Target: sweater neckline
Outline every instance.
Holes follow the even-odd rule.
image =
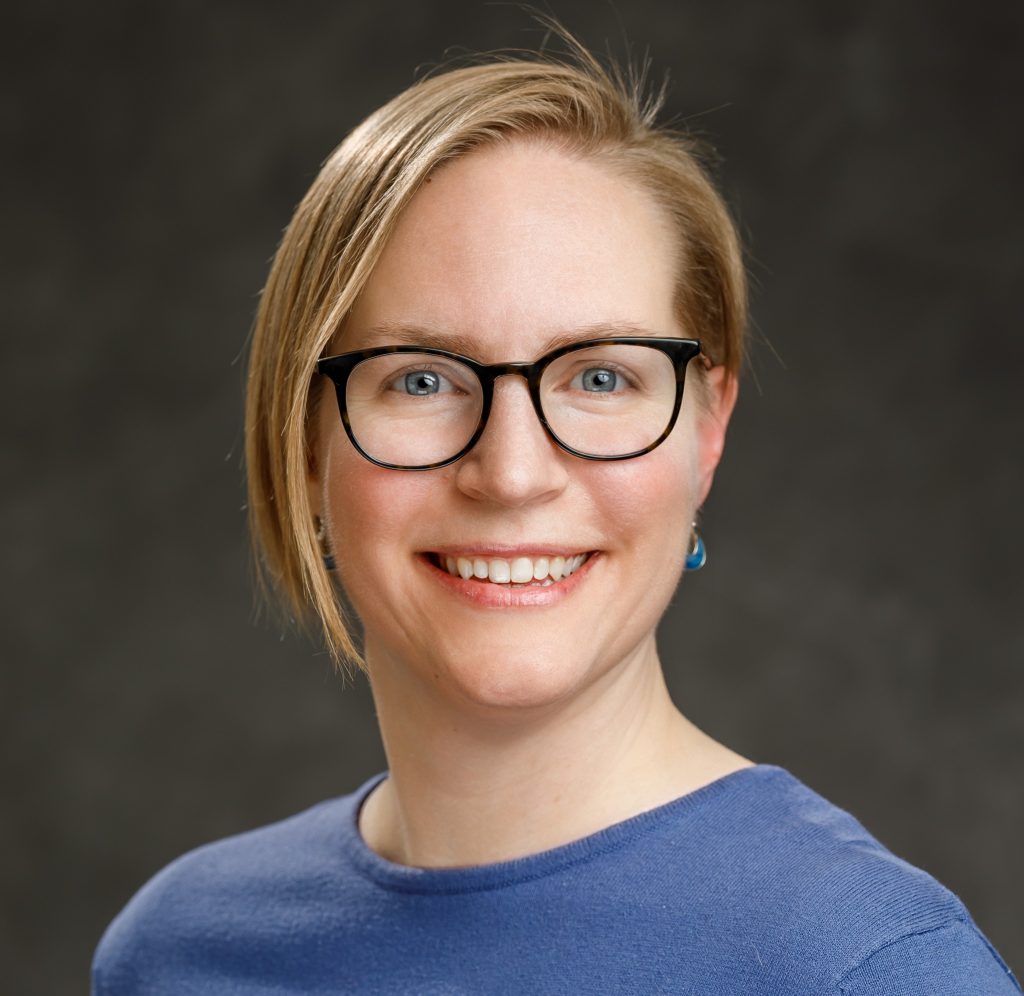
[[[791,777],[785,769],[772,764],[755,764],[731,772],[680,797],[611,825],[579,839],[536,853],[495,863],[462,867],[426,868],[402,865],[380,856],[367,845],[358,828],[360,810],[373,789],[388,777],[388,770],[375,774],[349,796],[350,804],[341,823],[341,842],[344,853],[363,875],[389,891],[429,894],[450,894],[498,889],[543,877],[617,848],[664,823],[732,794],[741,793],[755,781],[777,777]]]

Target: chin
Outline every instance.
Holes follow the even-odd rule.
[[[532,647],[526,654],[522,648],[512,651],[496,649],[488,652],[486,660],[458,660],[436,661],[432,671],[448,686],[447,691],[478,708],[521,717],[524,712],[549,709],[571,698],[593,675],[596,662],[575,657],[561,648],[559,653]]]

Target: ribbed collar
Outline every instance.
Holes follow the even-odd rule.
[[[344,853],[362,874],[384,888],[396,892],[427,894],[451,894],[504,888],[546,876],[613,850],[670,821],[677,821],[684,815],[716,800],[720,802],[728,795],[750,791],[756,782],[778,778],[793,780],[793,776],[783,768],[769,764],[757,764],[730,773],[679,798],[614,824],[578,840],[534,854],[496,863],[454,868],[421,868],[402,865],[383,858],[368,847],[358,829],[359,812],[370,792],[388,776],[387,771],[375,775],[348,797],[340,831]]]

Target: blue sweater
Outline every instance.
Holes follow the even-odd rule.
[[[372,778],[353,794],[327,801],[282,822],[199,848],[172,863],[145,885],[108,928],[94,957],[94,996],[338,993],[397,994],[690,994],[694,996],[865,994],[960,996],[1021,993],[1013,975],[952,892],[884,848],[852,816],[826,801],[781,767],[762,764],[735,772],[676,800],[558,848],[511,861],[467,868],[417,869],[389,862],[368,849],[357,829],[358,807],[384,774]]]

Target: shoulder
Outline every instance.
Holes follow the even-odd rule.
[[[337,849],[335,842],[341,825],[354,808],[354,794],[325,801],[285,820],[199,847],[173,861],[148,881],[132,898],[108,927],[97,948],[93,962],[94,993],[136,992],[140,980],[167,979],[167,989],[145,991],[190,992],[188,978],[202,962],[204,950],[221,950],[228,941],[243,950],[248,939],[269,931],[287,930],[290,907],[297,918],[324,890],[337,888]]]
[[[837,992],[843,996],[899,996],[911,992],[929,993],[933,996],[991,996],[1020,993],[1021,989],[1010,969],[970,918],[966,916],[920,932],[903,935],[888,942],[865,958],[842,977],[837,984]]]
[[[931,875],[888,850],[854,816],[814,791],[785,769],[772,765],[759,765],[731,775],[710,805],[698,807],[689,826],[703,884],[710,897],[708,909],[727,909],[731,924],[763,961],[775,963],[780,976],[799,980],[808,990],[853,993],[958,992],[1020,992],[1010,971],[973,921],[962,900]],[[958,982],[941,986],[878,988],[876,979],[892,975],[900,964],[913,980],[917,966],[926,961],[953,980],[989,979],[988,989],[957,988]]]

